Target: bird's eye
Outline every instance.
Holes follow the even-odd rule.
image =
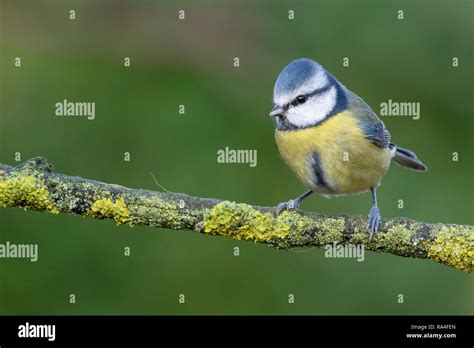
[[[297,97],[296,100],[298,104],[302,104],[306,102],[307,98],[305,95],[301,95]]]

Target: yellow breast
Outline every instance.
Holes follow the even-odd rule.
[[[357,123],[356,119],[349,112],[345,111],[331,117],[319,125],[309,128],[291,131],[276,131],[275,137],[282,158],[292,169],[301,181],[314,191],[325,194],[348,194],[366,191],[372,187],[377,187],[381,179],[388,169],[392,155],[388,148],[379,148],[369,141]],[[316,175],[315,170],[320,169],[321,175]],[[315,160],[319,162],[315,164]]]

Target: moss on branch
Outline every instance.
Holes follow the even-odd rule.
[[[363,244],[366,249],[400,256],[429,259],[469,273],[474,267],[474,230],[473,226],[424,223],[404,218],[385,219],[381,226],[381,231],[369,244],[366,228],[367,217],[343,215],[328,215],[298,211],[286,212],[277,217],[273,216],[271,208],[206,198],[193,197],[180,193],[160,192],[126,188],[122,186],[54,173],[51,166],[42,158],[35,158],[18,167],[0,164],[0,207],[21,207],[27,210],[34,210],[52,213],[69,213],[101,219],[111,219],[118,224],[155,226],[178,230],[189,230],[241,240],[247,240],[270,245],[280,249],[287,249],[297,247],[322,247],[328,244]]]

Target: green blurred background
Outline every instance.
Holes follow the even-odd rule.
[[[14,154],[20,152],[23,160],[42,154],[60,172],[138,188],[159,190],[150,173],[168,190],[270,206],[299,194],[305,189],[280,159],[273,138],[274,127],[269,116],[273,84],[280,70],[291,60],[302,56],[315,59],[378,112],[380,103],[388,100],[421,102],[421,119],[416,121],[406,117],[383,117],[395,143],[416,151],[430,169],[423,175],[393,165],[378,193],[383,217],[407,216],[421,221],[474,224],[473,175],[473,1],[461,1],[67,1],[1,1],[0,112],[0,162],[15,165]],[[430,261],[366,252],[365,261],[325,258],[323,250],[278,251],[264,246],[187,232],[141,227],[116,227],[114,223],[64,215],[56,216],[17,209],[0,209],[0,243],[39,243],[39,262],[11,259],[0,260],[0,314],[473,314],[473,276]],[[303,202],[302,209],[331,213],[368,214],[371,201],[370,194],[329,199],[314,196]],[[54,104],[63,100],[96,102],[96,119],[56,117]],[[217,164],[217,150],[227,147],[235,149],[258,149],[258,164],[255,169],[243,164]],[[123,68],[123,57],[131,57],[131,67]],[[186,304],[178,304],[178,293],[186,294]],[[14,67],[15,56],[22,58],[22,68]],[[122,256],[125,246],[131,247],[131,257]],[[69,9],[76,10],[76,20],[69,20]],[[233,67],[233,57],[240,57],[240,68]],[[459,57],[459,68],[452,67],[452,57]],[[288,293],[295,294],[295,304],[288,304]],[[350,67],[342,67],[343,56],[350,59]],[[68,303],[70,293],[76,294],[76,304]],[[295,20],[288,20],[288,10],[295,10]],[[124,152],[131,152],[131,162],[124,162]],[[459,152],[459,162],[452,162],[452,152]],[[178,113],[180,103],[186,106],[185,116]],[[179,9],[185,10],[185,20],[178,20]],[[234,246],[240,247],[240,257],[233,256]],[[404,199],[404,209],[397,209],[398,199]],[[396,19],[399,10],[404,10],[404,20]],[[404,294],[404,303],[399,305],[397,294]]]

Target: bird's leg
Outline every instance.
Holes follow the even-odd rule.
[[[276,207],[274,212],[275,216],[278,216],[284,210],[292,210],[299,209],[299,205],[301,201],[307,197],[314,191],[311,190],[306,191],[306,192],[294,199],[292,199],[287,202],[283,202],[278,204]]]
[[[369,238],[369,242],[370,242],[377,232],[379,228],[381,219],[379,209],[377,203],[376,188],[371,188],[371,191],[373,199],[373,205],[371,209],[368,218],[367,230],[368,229],[370,233]]]

